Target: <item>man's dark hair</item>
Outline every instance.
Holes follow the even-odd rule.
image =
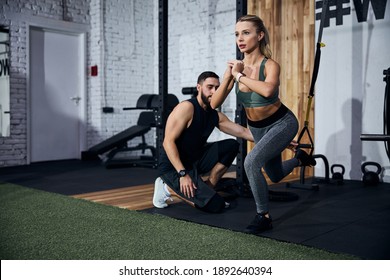
[[[219,76],[215,73],[211,71],[206,71],[202,73],[201,73],[198,78],[197,83],[198,84],[204,83],[202,82],[208,78],[212,77],[213,78],[219,79]]]

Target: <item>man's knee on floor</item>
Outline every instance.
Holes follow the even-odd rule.
[[[216,193],[204,207],[200,207],[196,205],[195,204],[196,208],[197,208],[203,211],[211,213],[218,213],[223,211],[225,207],[225,202],[223,198],[219,195],[217,194]]]

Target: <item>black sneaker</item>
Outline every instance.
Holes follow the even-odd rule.
[[[316,161],[312,156],[308,154],[304,151],[300,149],[297,149],[295,157],[296,158],[300,161],[301,164],[299,165],[304,166],[314,166],[316,165]]]
[[[270,217],[268,218],[261,214],[257,214],[249,225],[245,230],[244,232],[246,233],[253,234],[257,234],[262,232],[266,230],[272,229],[272,218]]]

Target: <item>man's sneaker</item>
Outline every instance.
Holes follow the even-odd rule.
[[[266,230],[272,229],[272,218],[270,217],[268,218],[263,215],[259,214],[257,214],[249,225],[245,230],[246,233],[255,234],[261,233],[262,232]]]
[[[171,200],[172,201],[171,195],[167,189],[165,184],[159,176],[155,181],[154,190],[153,201],[153,205],[157,208],[164,208],[168,207],[168,204],[166,202],[167,200]]]

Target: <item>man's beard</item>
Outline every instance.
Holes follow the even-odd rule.
[[[201,94],[201,98],[204,104],[206,105],[207,109],[210,109],[211,108],[209,99],[208,98],[208,97],[203,94],[203,91]]]

